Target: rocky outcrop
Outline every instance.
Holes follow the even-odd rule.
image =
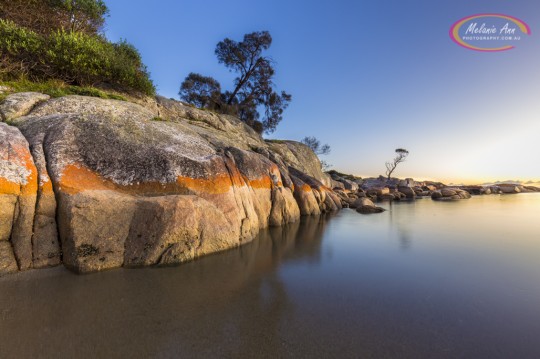
[[[63,264],[77,272],[89,272],[124,266],[130,267],[175,264],[250,242],[262,228],[294,222],[301,216],[339,210],[342,206],[341,198],[330,188],[330,177],[323,173],[317,156],[305,145],[292,141],[266,142],[250,128],[236,118],[195,109],[179,102],[160,98],[144,107],[134,103],[77,96],[48,99],[42,97],[30,106],[19,104],[28,96],[9,95],[0,110],[14,127],[0,123],[0,208],[0,273]],[[20,109],[8,112],[7,107]]]

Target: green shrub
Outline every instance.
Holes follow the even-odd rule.
[[[128,87],[136,89],[144,93],[151,94],[155,94],[155,88],[150,78],[150,76],[146,67],[143,63],[140,53],[135,47],[124,40],[123,40],[118,43],[112,44],[113,47],[111,59],[111,72],[112,78],[117,79],[118,82]]]
[[[60,30],[45,36],[18,26],[12,22],[0,19],[0,72],[3,79],[24,76],[36,81],[44,81],[52,79],[59,79],[71,85],[88,86],[105,85],[123,91],[135,91],[150,95],[155,94],[155,89],[138,51],[130,44],[124,41],[114,44],[100,36],[71,31]]]
[[[31,69],[36,67],[36,59],[43,47],[43,39],[37,34],[30,30],[18,26],[13,22],[0,19],[0,70],[3,74],[10,73],[17,76],[29,72]]]
[[[72,84],[81,85],[93,85],[97,83],[111,78],[110,67],[110,53],[113,47],[111,44],[95,36],[91,36],[81,33],[61,30],[50,35],[46,42],[46,50],[44,58],[45,64],[50,67],[50,72],[53,73],[53,77],[58,78]]]

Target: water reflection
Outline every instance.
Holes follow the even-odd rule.
[[[397,232],[397,236],[396,236],[399,240],[400,249],[403,251],[406,251],[410,249],[412,245],[412,229],[410,228],[412,220],[411,216],[414,216],[415,210],[414,210],[416,202],[414,201],[404,201],[399,203],[393,202],[388,202],[389,208],[389,213],[388,217],[389,221],[389,227]],[[397,206],[408,206],[407,212],[398,210]]]
[[[321,244],[328,216],[306,218],[300,222],[264,230],[255,241],[242,247],[177,267],[169,268],[118,270],[92,275],[78,276],[61,269],[38,271],[0,280],[2,303],[9,303],[0,324],[0,332],[11,333],[9,343],[4,335],[0,341],[1,357],[35,357],[63,355],[108,357],[112,355],[121,347],[125,355],[170,357],[195,350],[202,356],[215,354],[215,347],[223,347],[223,354],[231,355],[253,351],[259,344],[241,338],[257,338],[263,341],[266,355],[279,356],[282,348],[279,331],[283,318],[294,316],[295,304],[289,300],[286,289],[276,269],[285,262],[298,262],[317,263],[321,257]],[[253,336],[264,328],[264,337]]]
[[[344,210],[332,217],[311,217],[287,226],[267,229],[251,244],[174,268],[118,270],[79,277],[61,269],[34,271],[0,279],[0,358],[24,357],[152,357],[165,358],[188,357],[304,357],[517,358],[540,358],[540,283],[537,278],[540,271],[540,195],[474,197],[466,201],[444,203],[428,200],[384,205],[390,210],[379,215],[363,216],[352,210]]]

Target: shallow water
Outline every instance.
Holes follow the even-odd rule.
[[[0,358],[45,357],[63,358],[86,357],[296,357],[429,358],[540,358],[540,193],[502,196],[484,196],[451,203],[422,199],[415,202],[386,204],[389,211],[379,215],[360,215],[351,210],[344,210],[331,217],[304,218],[301,223],[265,231],[252,244],[173,268],[121,269],[79,277],[61,268],[28,272],[0,278]]]

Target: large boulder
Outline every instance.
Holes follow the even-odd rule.
[[[351,203],[351,208],[355,208],[358,213],[364,214],[381,213],[385,211],[384,209],[375,205],[370,199],[366,198],[358,198],[352,205]]]
[[[341,182],[333,179],[331,179],[331,186],[329,186],[333,189],[340,189],[345,190],[345,186],[344,183]]]
[[[463,199],[467,199],[471,198],[470,193],[459,188],[455,188],[445,187],[440,190],[432,192],[431,197],[434,200],[447,201],[451,201]]]
[[[342,207],[342,199],[328,187],[330,176],[322,173],[317,156],[305,145],[292,141],[268,143],[238,119],[195,109],[174,101],[161,99],[146,108],[134,103],[77,96],[40,101],[12,116],[10,120],[17,128],[0,124],[0,195],[0,242],[0,272],[14,271],[13,259],[20,269],[52,266],[61,263],[78,272],[89,272],[124,266],[138,266],[175,264],[251,241],[261,228],[295,222],[302,216],[337,210]]]
[[[517,185],[511,184],[500,184],[498,187],[503,194],[514,194],[522,192],[521,188],[523,187]]]
[[[313,178],[327,187],[331,187],[331,183],[330,183],[327,175],[323,173],[320,161],[313,151],[306,145],[302,143],[294,141],[267,141],[268,149],[281,157],[288,165],[293,167]]]
[[[347,190],[354,191],[354,192],[358,190],[359,189],[359,185],[356,182],[346,179],[343,178],[338,181],[344,184],[344,188]]]
[[[406,196],[406,198],[411,199],[417,198],[416,197],[417,195],[413,188],[409,187],[398,187],[398,191]]]

